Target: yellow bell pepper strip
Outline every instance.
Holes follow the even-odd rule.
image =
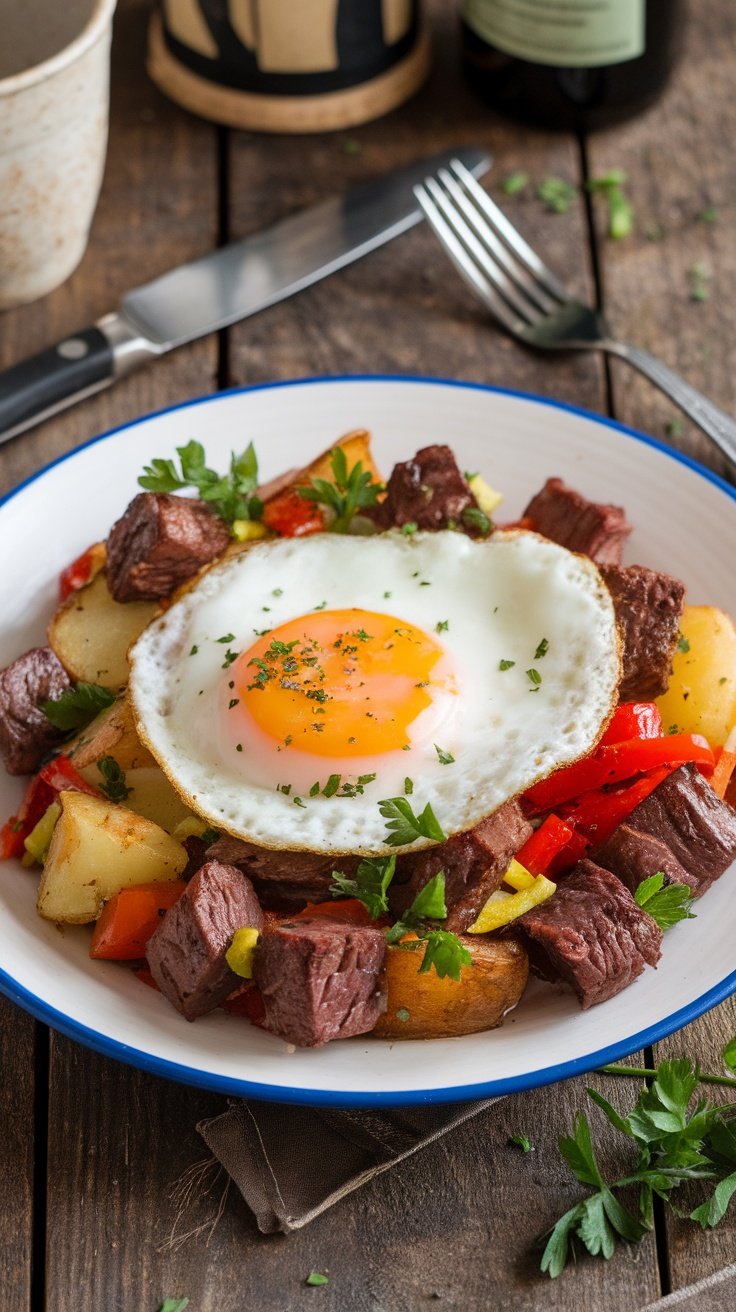
[[[531,909],[549,899],[556,891],[558,885],[541,875],[535,877],[531,885],[512,894],[495,892],[488,900],[474,923],[466,932],[473,934],[488,933],[510,923]]]
[[[259,931],[251,927],[244,927],[235,931],[230,947],[226,951],[226,961],[232,971],[237,975],[245,979],[253,979],[253,961],[255,948],[259,937]]]
[[[516,858],[512,858],[510,865],[504,877],[504,882],[508,884],[517,891],[520,891],[531,887],[534,883],[536,876],[523,866]]]
[[[56,822],[61,813],[61,807],[59,803],[55,802],[49,806],[35,826],[24,840],[25,852],[21,860],[24,866],[29,866],[37,862],[43,865]]]

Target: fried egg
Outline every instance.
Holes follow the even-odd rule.
[[[409,536],[394,532],[364,538],[327,534],[262,542],[214,567],[145,630],[131,650],[130,694],[140,734],[182,797],[215,828],[267,847],[330,852],[386,853],[387,828],[378,802],[404,796],[418,815],[428,802],[446,836],[467,829],[552,770],[585,754],[595,745],[615,703],[620,666],[613,602],[593,563],[531,533],[498,533],[480,542],[450,531]]]

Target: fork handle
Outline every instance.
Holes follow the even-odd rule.
[[[626,361],[643,374],[676,403],[714,442],[729,462],[731,475],[736,474],[736,421],[715,405],[665,364],[644,350],[634,345],[608,340],[603,347],[606,351]]]

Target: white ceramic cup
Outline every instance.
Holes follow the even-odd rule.
[[[116,0],[0,0],[0,310],[37,299],[62,283],[75,269],[84,253],[102,179],[107,141],[111,23]]]

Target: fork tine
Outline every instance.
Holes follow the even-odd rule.
[[[451,198],[442,188],[436,178],[426,178],[425,185],[437,207],[483,275],[518,315],[517,328],[521,331],[524,327],[533,325],[540,318],[538,308],[525,297],[479,241]]]
[[[446,168],[440,168],[437,176],[483,244],[494,258],[499,266],[508,273],[515,283],[542,313],[549,314],[558,308],[557,302],[548,294],[540,284],[515,257],[497,236],[470,196],[463,189],[455,177]]]
[[[522,326],[479,269],[440,212],[425,185],[419,184],[414,186],[413,190],[427,220],[461,276],[482,300],[488,309],[511,334],[516,333]]]
[[[563,302],[569,300],[569,295],[564,287],[523,238],[485,191],[476,181],[459,159],[453,159],[450,166],[452,171],[485,215],[491,225],[517,257],[534,276],[554,297]]]

